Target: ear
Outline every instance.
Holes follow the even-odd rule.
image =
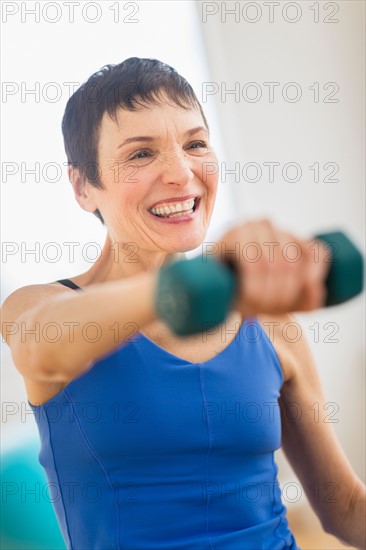
[[[84,210],[89,212],[93,212],[98,209],[95,199],[95,194],[96,188],[91,185],[81,174],[79,169],[73,166],[69,165],[68,168],[68,174],[69,180],[72,185],[74,192],[75,197],[78,203]]]

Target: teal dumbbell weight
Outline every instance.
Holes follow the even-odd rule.
[[[363,291],[363,258],[361,253],[350,239],[343,232],[331,232],[333,233],[320,234],[315,237],[316,240],[323,241],[329,248],[331,252],[331,264],[325,282],[327,293],[325,307],[340,304],[354,297]]]
[[[199,256],[189,260],[179,260],[163,267],[159,273],[156,296],[156,308],[158,316],[167,323],[176,334],[183,336],[201,332],[208,328],[219,324],[225,320],[233,303],[236,294],[237,284],[235,270],[229,263],[224,263],[208,257]],[[330,248],[330,267],[325,281],[327,296],[324,306],[329,306],[342,303],[359,294],[363,288],[363,258],[360,252],[343,232],[334,232],[318,235],[314,239],[324,242]]]
[[[219,324],[225,319],[228,313],[236,292],[236,277],[233,270],[227,265],[212,259],[199,256],[189,260],[183,259],[164,266],[159,273],[156,297],[156,307],[158,316],[166,322],[177,335],[187,335],[203,331],[205,327]]]

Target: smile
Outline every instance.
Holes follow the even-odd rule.
[[[191,197],[191,198],[178,202],[161,203],[161,204],[155,207],[149,209],[149,212],[155,216],[155,217],[169,219],[180,218],[188,216],[194,213],[198,207],[200,201],[200,197]]]

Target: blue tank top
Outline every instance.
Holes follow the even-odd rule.
[[[241,326],[236,338],[214,358],[200,363],[192,363],[167,352],[141,333],[135,334],[130,340],[96,362],[89,370],[73,380],[65,389],[41,406],[32,406],[41,438],[40,461],[48,477],[47,495],[52,500],[67,547],[74,550],[281,550],[299,550],[288,527],[273,452],[280,447],[281,433],[278,399],[283,380],[280,364],[272,344],[256,319],[247,319]]]

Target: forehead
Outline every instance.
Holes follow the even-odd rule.
[[[140,107],[135,111],[131,111],[121,108],[116,111],[116,116],[112,119],[106,111],[103,116],[101,123],[99,135],[99,145],[100,149],[108,149],[117,145],[127,138],[139,135],[147,135],[164,137],[164,135],[171,134],[177,135],[185,133],[189,129],[199,126],[205,126],[203,119],[198,107],[185,109],[176,105],[167,103],[161,103],[155,104],[151,103],[146,106]]]

